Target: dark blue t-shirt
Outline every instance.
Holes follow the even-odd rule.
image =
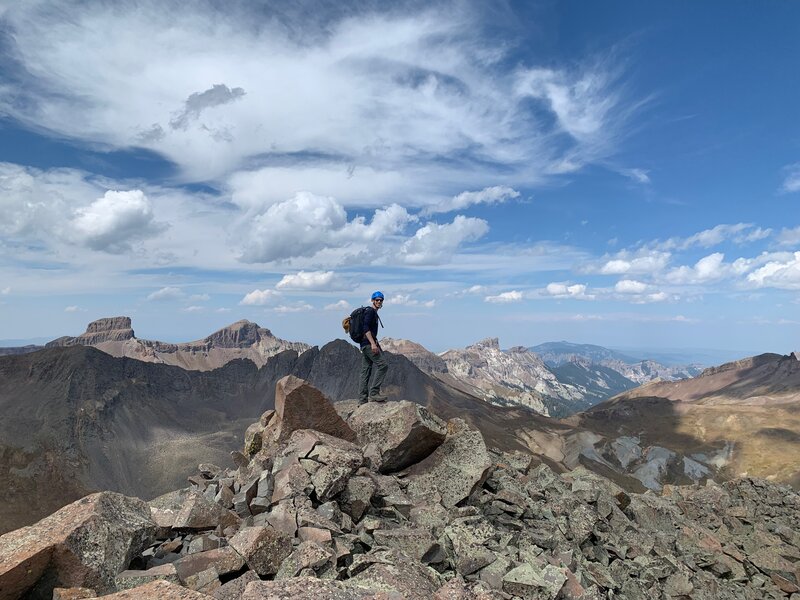
[[[370,343],[366,336],[366,332],[369,331],[373,334],[373,338],[377,343],[378,319],[377,311],[372,307],[367,307],[364,312],[363,325],[364,336],[361,342],[360,346],[369,346]]]

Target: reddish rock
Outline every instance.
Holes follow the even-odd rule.
[[[297,577],[293,578],[273,581],[259,581],[248,584],[241,600],[388,600],[392,599],[399,600],[397,596],[392,596],[388,594],[359,587],[349,582],[322,580],[312,577]]]
[[[53,591],[53,600],[81,600],[98,597],[95,591],[89,588],[77,587],[71,588],[55,588]]]
[[[334,408],[332,402],[321,392],[302,379],[289,375],[278,381],[276,385],[275,410],[279,426],[278,441],[281,442],[288,439],[294,431],[304,429],[311,429],[353,442],[357,441],[356,434],[344,420],[340,417]]]
[[[175,516],[172,527],[179,529],[212,529],[220,525],[224,527],[238,525],[241,521],[236,514],[204,496],[198,492],[190,492],[184,500],[182,507]]]
[[[102,593],[114,591],[114,577],[127,566],[130,560],[144,549],[155,535],[157,528],[151,517],[148,505],[141,500],[110,492],[102,492],[87,496],[65,507],[35,524],[0,536],[0,600],[21,598],[35,587],[38,595],[51,595],[54,587],[87,587]]]
[[[104,600],[207,600],[209,596],[183,587],[167,581],[159,580],[142,586],[112,594],[103,596]]]
[[[241,555],[232,547],[227,546],[220,548],[192,554],[179,559],[173,563],[175,571],[182,582],[186,582],[188,578],[210,568],[214,567],[218,575],[222,576],[239,571],[245,566],[245,562]]]

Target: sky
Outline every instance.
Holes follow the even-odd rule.
[[[151,1],[109,2],[0,0],[0,340],[48,339],[81,333],[93,319],[127,314],[140,338],[192,341],[240,319],[252,320],[285,339],[321,345],[343,335],[340,320],[378,289],[386,295],[381,336],[411,339],[437,352],[497,336],[503,348],[559,340],[631,348],[723,349],[737,354],[800,350],[800,4],[793,2],[513,2]]]

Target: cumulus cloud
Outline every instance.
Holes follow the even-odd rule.
[[[441,202],[433,206],[427,207],[423,212],[423,214],[441,213],[465,209],[470,206],[477,204],[491,204],[502,203],[510,199],[518,198],[521,193],[508,186],[494,186],[485,188],[479,191],[465,191],[447,200]]]
[[[623,275],[627,274],[631,275],[640,274],[652,275],[664,269],[669,262],[671,255],[669,252],[650,250],[640,250],[633,252],[625,250],[618,253],[612,258],[608,259],[598,268],[588,268],[588,272],[597,272],[608,275]]]
[[[319,196],[306,192],[300,192],[287,200],[273,204],[260,214],[247,220],[241,259],[247,263],[277,261],[297,257],[309,257],[327,248],[337,248],[360,244],[364,246],[388,236],[398,233],[413,219],[404,208],[394,204],[384,209],[376,210],[370,223],[363,217],[356,217],[349,221],[345,209],[332,197]]]
[[[109,191],[88,206],[77,210],[71,224],[77,238],[84,244],[93,249],[113,253],[120,253],[130,249],[130,242],[153,236],[162,231],[164,226],[155,222],[151,203],[141,190],[132,190],[128,191]]]
[[[418,306],[420,307],[431,308],[435,306],[436,302],[435,300],[422,301],[413,297],[409,294],[396,293],[388,297],[388,303],[395,305]]]
[[[180,288],[172,286],[166,286],[150,294],[145,298],[149,301],[160,301],[180,299],[184,297],[184,293]]]
[[[289,290],[322,290],[331,289],[335,281],[335,273],[332,271],[320,271],[312,272],[301,271],[292,275],[286,275],[275,285],[276,289]]]
[[[523,300],[523,296],[522,292],[515,290],[504,292],[496,295],[484,297],[484,302],[495,303],[512,303],[519,302]]]
[[[569,285],[565,283],[554,283],[556,282],[547,284],[544,291],[546,295],[557,298],[594,299],[593,295],[586,294],[587,285],[581,284],[575,284]]]
[[[614,288],[616,292],[624,294],[640,294],[646,291],[649,286],[642,282],[634,280],[621,280],[616,283]]]
[[[776,260],[768,262],[761,267],[756,269],[751,273],[747,277],[748,282],[759,288],[766,287],[794,290],[800,289],[800,252],[796,252],[791,256],[784,260]]]
[[[683,266],[673,269],[664,276],[668,282],[676,284],[692,284],[705,283],[718,280],[727,276],[730,271],[729,266],[724,264],[724,253],[713,253],[697,261],[694,266]]]
[[[417,230],[413,237],[409,238],[400,246],[398,258],[403,262],[412,265],[428,265],[439,264],[448,260],[463,243],[477,240],[484,236],[489,230],[488,224],[485,220],[457,215],[452,223],[446,224],[429,223]]]
[[[239,303],[241,305],[264,305],[270,303],[281,296],[280,292],[275,292],[277,291],[268,289],[262,290],[256,289],[245,295]]]
[[[277,306],[272,309],[274,312],[281,313],[288,313],[307,312],[313,310],[313,306],[306,303],[300,302],[295,304],[289,305],[281,305]]]
[[[784,169],[785,177],[780,190],[787,193],[791,193],[800,191],[800,162],[785,166]]]
[[[338,302],[332,303],[325,306],[324,310],[332,311],[336,310],[337,311],[351,311],[351,305],[347,301],[343,300],[339,300]]]

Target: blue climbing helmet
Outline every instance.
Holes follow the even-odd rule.
[[[374,291],[371,296],[371,300],[379,299],[383,300],[384,298],[384,294],[380,291]]]

